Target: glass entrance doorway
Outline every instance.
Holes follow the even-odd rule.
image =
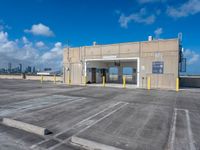
[[[139,74],[138,73],[138,63],[137,59],[129,60],[125,60],[127,59],[123,60],[93,60],[87,61],[86,66],[86,71],[87,83],[94,84],[102,84],[103,82],[103,77],[105,78],[105,82],[108,86],[108,84],[113,84],[118,85],[116,84],[122,85],[123,81],[123,77],[125,77],[126,83],[128,85],[135,85],[137,86],[139,82],[138,81]]]

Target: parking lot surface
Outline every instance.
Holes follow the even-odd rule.
[[[10,127],[0,123],[0,150],[27,150],[32,149],[41,150],[45,149],[54,150],[76,150],[88,148],[107,149],[140,150],[200,150],[200,89],[185,89],[178,92],[172,91],[160,90],[127,89],[104,87],[94,87],[68,86],[64,84],[56,84],[45,82],[42,84],[38,81],[12,80],[0,79],[0,119],[6,117],[41,127],[47,128],[53,133],[43,136],[28,132],[15,128]]]

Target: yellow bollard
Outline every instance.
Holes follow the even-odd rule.
[[[177,78],[176,81],[176,92],[180,91],[179,90],[179,78]]]
[[[56,84],[56,75],[54,75],[54,84]]]
[[[43,83],[43,75],[41,75],[41,83]]]
[[[147,77],[147,89],[150,90],[151,88],[151,78],[149,77]]]
[[[85,87],[86,85],[86,76],[83,76],[82,80],[83,78],[83,83]]]
[[[127,77],[123,76],[123,88],[126,88],[126,78]]]
[[[105,87],[105,76],[103,76],[103,87]]]
[[[68,81],[68,85],[71,85],[71,81],[69,76]]]

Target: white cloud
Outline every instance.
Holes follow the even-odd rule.
[[[156,39],[159,39],[161,34],[163,33],[163,29],[161,28],[157,28],[154,32]]]
[[[183,54],[185,55],[183,56],[187,58],[187,64],[190,65],[191,65],[199,61],[200,61],[200,55],[194,51],[190,50],[191,49],[186,49]]]
[[[143,8],[138,12],[140,13],[133,13],[127,16],[126,17],[123,13],[120,15],[119,22],[121,27],[126,28],[127,28],[129,23],[133,21],[137,23],[151,24],[154,23],[156,18],[155,15],[151,14],[152,15],[148,15],[148,13],[147,13],[145,8]]]
[[[62,43],[60,42],[56,42],[58,43],[55,43],[54,47],[49,51],[45,53],[41,56],[41,59],[43,63],[46,63],[50,66],[55,66],[59,67],[57,66],[61,67],[62,66],[63,54],[63,50]]]
[[[43,24],[39,23],[39,24],[32,25],[32,27],[29,31],[28,29],[24,30],[26,33],[31,33],[35,35],[48,36],[49,37],[54,35],[53,31],[51,31],[51,29],[47,26]]]
[[[167,14],[172,17],[174,18],[187,17],[187,16],[196,14],[200,12],[200,0],[188,0],[188,1],[184,3],[178,7],[168,7],[167,10]]]
[[[13,41],[8,39],[8,33],[6,32],[1,31],[0,34],[0,64],[1,64],[0,68],[3,67],[7,67],[7,65],[10,61],[13,65],[19,65],[17,64],[22,63],[24,67],[28,65],[35,66],[38,68],[43,67],[50,67],[53,69],[61,69],[62,61],[62,56],[63,50],[62,43],[58,42],[49,50],[41,51],[31,42],[25,37],[22,37],[20,41],[17,39]]]
[[[54,47],[49,51],[47,52],[42,55],[42,60],[45,61],[46,61],[58,58],[58,57],[62,57],[63,51],[62,47],[62,43],[60,42],[56,42],[58,43],[55,43]]]
[[[7,42],[8,34],[9,33],[1,31],[0,34],[0,43],[4,43]]]
[[[44,42],[40,41],[38,42],[36,42],[35,46],[38,48],[44,48],[45,46]]]
[[[11,29],[11,27],[5,24],[6,23],[2,20],[0,20],[0,31],[3,31],[5,29]]]
[[[16,43],[13,41],[8,41],[4,43],[1,43],[0,46],[0,52],[11,53],[15,51]],[[9,54],[7,55],[12,55],[10,54]]]
[[[22,38],[23,43],[26,44],[30,43],[28,39],[24,36]]]
[[[37,50],[32,47],[32,43],[28,41],[29,40],[25,37],[22,37],[22,42],[18,44],[19,40],[13,41],[8,40],[8,34],[9,33],[1,31],[3,32],[0,32],[0,35],[4,35],[0,43],[0,56],[2,56],[0,60],[0,61],[2,65],[2,61],[5,62],[14,62],[11,60],[19,61],[23,60],[28,61],[35,61],[35,59],[37,55]],[[22,47],[18,45],[23,45]]]

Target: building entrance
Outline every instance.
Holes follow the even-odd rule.
[[[138,64],[138,59],[121,59],[117,60],[86,60],[85,65],[85,71],[87,82],[87,83],[94,84],[102,84],[103,82],[103,76],[105,79],[105,83],[108,84],[120,84],[120,86],[123,82],[123,78],[125,78],[127,84],[134,85],[138,86],[139,73]]]

